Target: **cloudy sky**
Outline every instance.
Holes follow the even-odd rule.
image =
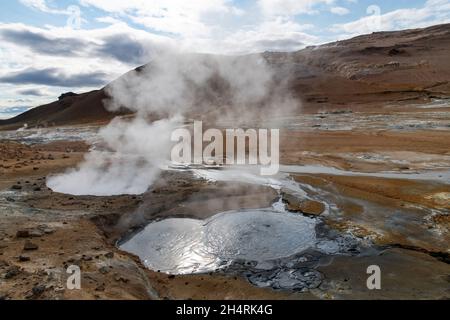
[[[306,46],[320,44],[376,31],[423,27],[435,24],[450,22],[450,0],[216,0],[3,0],[0,5],[0,118],[6,118],[32,107],[55,100],[61,93],[69,91],[82,92],[99,88],[115,78],[135,67],[150,61],[160,48],[174,48],[185,51],[230,54],[238,54],[267,51],[289,51],[298,50]]]

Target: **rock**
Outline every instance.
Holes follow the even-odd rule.
[[[30,231],[30,233],[29,233],[31,237],[42,237],[44,234],[44,232],[38,229]]]
[[[325,210],[325,206],[323,203],[315,201],[307,200],[306,200],[302,202],[300,206],[300,210],[303,214],[317,216],[322,214]]]
[[[102,284],[100,285],[94,289],[97,291],[105,291],[105,286],[106,285]]]
[[[32,288],[32,292],[33,296],[38,296],[42,294],[46,289],[47,288],[43,285],[38,285]]]
[[[281,196],[284,203],[293,205],[300,202],[300,199],[297,197],[286,191],[285,192],[282,188],[281,192]]]
[[[15,277],[20,274],[20,269],[16,266],[12,266],[7,270],[5,275],[4,278],[6,279],[10,279]]]
[[[83,255],[82,258],[83,261],[91,261],[94,259],[90,256]]]
[[[100,268],[99,267],[99,271],[101,274],[105,274],[109,273],[109,269],[105,266],[104,266]]]
[[[283,200],[287,205],[287,210],[294,212],[300,212],[306,215],[317,216],[321,214],[325,211],[325,206],[323,203],[316,201],[298,198],[298,197],[286,192],[282,191],[282,196]]]
[[[105,254],[105,257],[109,259],[112,259],[114,257],[114,253],[113,252],[109,252]]]
[[[390,50],[388,54],[391,56],[400,55],[406,53],[406,51],[402,49],[394,48]]]
[[[11,188],[11,190],[22,190],[22,186],[18,185],[13,185]]]
[[[73,92],[68,92],[66,93],[61,94],[58,98],[58,100],[62,100],[69,97],[75,97],[79,95]]]
[[[66,262],[66,263],[71,264],[80,265],[81,263],[81,259],[74,257],[69,258]]]
[[[32,190],[36,192],[42,191],[41,190],[41,188],[39,187],[37,187]]]
[[[16,237],[19,238],[26,238],[30,237],[30,232],[27,230],[18,230],[16,233]]]
[[[26,241],[23,248],[26,251],[38,250],[39,246],[35,244],[30,241]]]
[[[121,276],[117,274],[116,273],[115,278],[114,276],[115,281],[119,282],[128,283],[129,281],[128,279]]]
[[[52,234],[56,231],[54,229],[48,228],[44,228],[43,231],[45,234]]]
[[[15,199],[11,198],[12,197],[7,197],[6,200],[8,202],[15,202]]]
[[[26,256],[21,256],[23,255],[19,256],[18,260],[21,262],[26,262],[30,261],[30,257]]]

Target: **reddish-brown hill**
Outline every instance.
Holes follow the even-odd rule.
[[[392,32],[380,32],[315,47],[310,47],[294,53],[264,53],[264,57],[275,70],[277,77],[281,79],[289,79],[289,87],[295,96],[302,101],[305,110],[314,110],[319,107],[323,109],[327,107],[365,105],[375,108],[381,102],[421,101],[434,98],[450,98],[450,23],[427,28]],[[67,96],[55,102],[32,109],[14,118],[0,121],[0,129],[18,128],[25,123],[29,125],[60,125],[106,121],[115,116],[104,108],[105,90],[100,90],[73,96]]]

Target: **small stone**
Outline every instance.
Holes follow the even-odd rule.
[[[292,212],[300,212],[306,215],[317,216],[322,214],[325,210],[325,206],[323,203],[316,201],[304,199],[300,199],[296,196],[286,192],[282,192],[283,201],[287,204],[286,209]]]
[[[30,237],[30,232],[27,230],[18,230],[16,233],[16,237],[19,238],[26,238]]]
[[[34,296],[38,296],[42,294],[46,289],[47,288],[43,285],[38,285],[32,288],[32,293]]]
[[[109,273],[109,269],[105,266],[104,266],[100,268],[99,267],[99,271],[101,274],[105,274]]]
[[[41,190],[41,188],[39,187],[37,187],[32,190],[36,192],[42,191]]]
[[[39,246],[35,244],[30,241],[26,241],[24,245],[24,248],[22,248],[26,251],[38,250]]]
[[[114,253],[113,252],[109,252],[105,254],[105,257],[109,259],[112,259],[114,257]]]
[[[30,261],[30,257],[26,256],[21,256],[23,255],[19,256],[18,260],[21,262],[26,262]]]
[[[105,290],[105,286],[106,285],[102,284],[95,288],[96,291],[104,291]]]
[[[34,230],[30,231],[29,235],[32,237],[42,237],[44,234],[44,232],[40,230]]]
[[[315,201],[308,200],[304,201],[303,201],[300,207],[301,212],[307,215],[317,216],[322,214],[325,210],[325,206],[323,203]]]
[[[15,277],[20,274],[20,269],[16,266],[11,266],[7,271],[4,277],[6,279],[10,279]]]
[[[74,264],[79,265],[81,262],[81,260],[77,258],[72,257],[70,258],[69,258],[66,262],[70,264]]]
[[[47,228],[43,229],[43,232],[46,234],[51,234],[55,232],[55,230],[50,228]]]
[[[22,190],[22,186],[18,185],[14,185],[10,188],[13,190]]]
[[[117,274],[116,274],[114,278],[115,280],[115,281],[119,282],[128,283],[129,280],[128,279],[121,276]]]

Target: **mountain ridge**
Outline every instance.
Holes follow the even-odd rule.
[[[420,29],[411,29],[399,31],[379,32],[317,46],[308,47],[302,50],[288,53],[278,52],[266,52],[262,54],[279,79],[289,79],[289,89],[294,97],[300,100],[306,112],[319,109],[338,108],[347,105],[367,105],[375,109],[374,104],[391,102],[418,101],[434,99],[445,99],[450,97],[450,31],[450,24],[442,24]],[[26,124],[30,126],[55,126],[108,121],[118,115],[107,110],[104,103],[109,97],[106,89],[108,85],[100,89],[75,95],[62,95],[59,100],[27,111],[13,118],[0,121],[0,130],[16,129]],[[129,71],[139,73],[148,64]],[[127,114],[126,106],[119,114]]]

